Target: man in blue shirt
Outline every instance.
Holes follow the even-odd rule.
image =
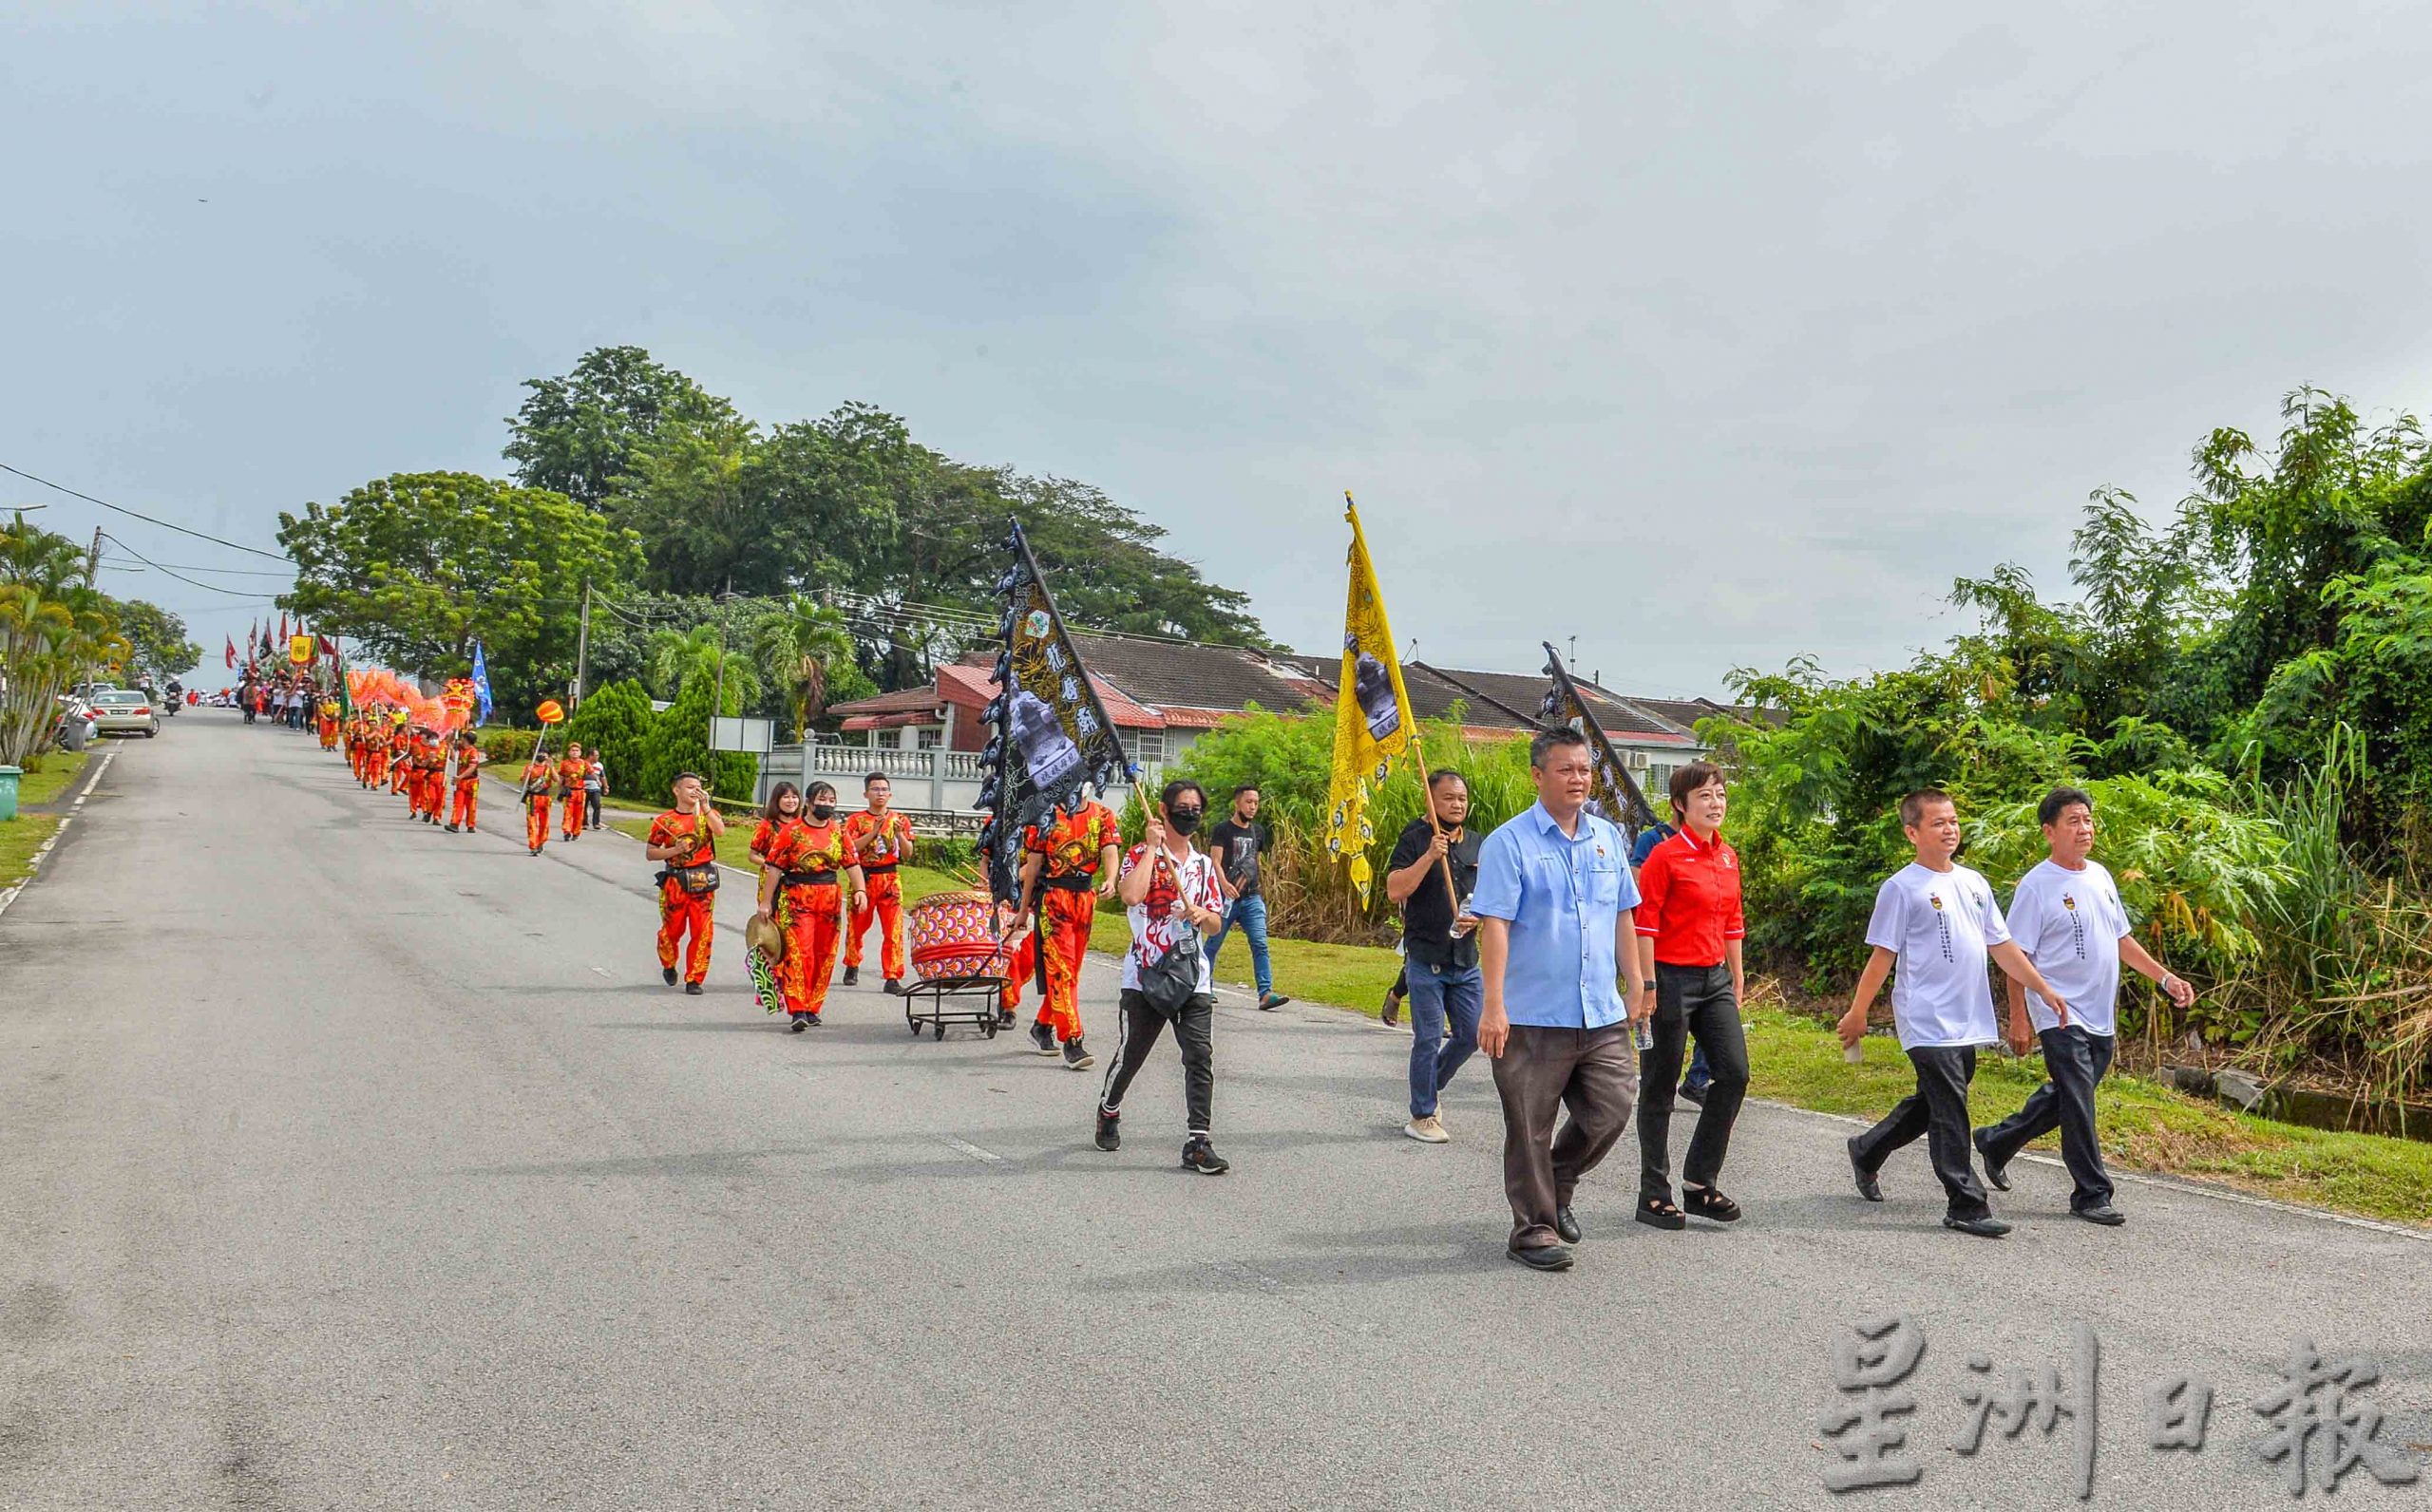
[[[1643,964],[1633,918],[1639,898],[1620,830],[1586,809],[1592,776],[1586,737],[1569,728],[1554,728],[1533,737],[1530,756],[1539,802],[1489,836],[1482,850],[1472,911],[1479,918],[1483,996],[1478,1047],[1491,1057],[1506,1123],[1505,1184],[1514,1218],[1507,1255],[1537,1270],[1568,1270],[1581,1232],[1570,1206],[1578,1179],[1600,1162],[1630,1124],[1638,1082],[1630,1025],[1644,1022],[1653,1011],[1652,974]],[[1571,1115],[1556,1133],[1556,1114],[1568,1104]]]

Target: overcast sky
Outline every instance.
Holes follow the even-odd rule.
[[[769,423],[874,402],[949,456],[1088,480],[1141,512],[1297,647],[1332,645],[1343,605],[1341,489],[1357,490],[1397,634],[1443,664],[1529,671],[1549,637],[1626,690],[1719,692],[1727,671],[1812,653],[1835,673],[1891,664],[1959,628],[1941,601],[1951,578],[2012,558],[2062,591],[2069,531],[2090,488],[2125,485],[2159,515],[2186,490],[2186,453],[2214,425],[2271,430],[2283,390],[2311,381],[2380,413],[2432,405],[2432,12],[2420,6],[1509,5],[550,4],[121,6],[13,6],[0,67],[6,339],[0,342],[0,461],[194,527],[272,548],[276,514],[399,469],[506,469],[498,453],[523,378],[564,371],[589,347],[637,343]],[[40,521],[83,538],[98,520],[159,562],[271,567],[0,476],[0,503],[50,502]],[[180,610],[214,654],[256,607],[161,577],[104,572],[104,587]]]

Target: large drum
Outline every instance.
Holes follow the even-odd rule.
[[[933,979],[1004,974],[1004,958],[992,933],[993,904],[989,893],[975,890],[934,894],[909,905],[905,911],[911,964],[917,978]]]

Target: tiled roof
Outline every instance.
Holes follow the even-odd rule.
[[[1138,703],[1159,709],[1201,709],[1236,712],[1253,702],[1267,709],[1291,710],[1306,701],[1330,697],[1330,687],[1278,667],[1254,652],[1237,648],[1076,633],[1074,638],[1084,661],[1096,675],[1113,684]]]
[[[959,701],[984,704],[995,697],[998,687],[993,675],[994,652],[978,652],[960,662],[937,667],[940,693],[944,693],[950,685]],[[1124,691],[1092,669],[1091,679],[1109,718],[1119,728],[1154,729],[1164,727],[1159,713],[1125,696]]]
[[[1598,723],[1614,740],[1665,744],[1693,744],[1695,730],[1647,709],[1641,701],[1615,694],[1581,677],[1573,680],[1595,712]],[[1534,727],[1549,679],[1542,672],[1533,674],[1491,672],[1428,667],[1420,663],[1434,677],[1468,691],[1473,706],[1485,702],[1523,715],[1524,727]],[[1419,699],[1415,687],[1412,690],[1414,704]],[[1406,684],[1413,668],[1405,668]]]
[[[881,694],[868,698],[827,706],[826,714],[846,718],[920,711],[935,712],[941,700],[936,688],[913,688]]]

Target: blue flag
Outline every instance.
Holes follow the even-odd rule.
[[[493,710],[492,695],[482,645],[477,641],[472,662],[470,677],[478,701],[477,726],[485,723]]]

